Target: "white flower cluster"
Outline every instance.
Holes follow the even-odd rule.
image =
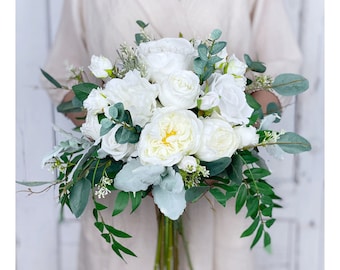
[[[121,190],[135,192],[146,189],[152,184],[154,200],[162,212],[172,219],[177,219],[185,209],[185,188],[181,175],[174,170],[175,166],[188,174],[194,174],[198,167],[200,177],[206,177],[210,174],[198,161],[210,162],[225,157],[230,157],[239,149],[257,145],[259,138],[256,129],[247,125],[253,110],[247,103],[245,94],[246,80],[245,74],[247,66],[234,55],[227,55],[226,49],[222,51],[223,58],[215,65],[216,70],[203,84],[193,70],[194,60],[198,55],[197,48],[185,38],[165,38],[142,43],[135,50],[136,58],[145,69],[146,75],[136,69],[128,71],[123,78],[111,78],[113,66],[110,60],[102,56],[93,56],[89,68],[96,77],[106,80],[104,86],[92,90],[83,104],[87,112],[86,120],[80,129],[83,135],[95,141],[101,140],[100,149],[103,156],[108,155],[114,159],[126,162],[114,180],[115,187]],[[110,108],[119,102],[123,103],[125,109],[130,112],[133,124],[142,127],[138,143],[117,143],[115,136],[122,123],[117,123],[106,135],[100,136],[101,125],[99,121],[99,114],[111,120]],[[99,196],[105,196],[106,190],[98,191]]]

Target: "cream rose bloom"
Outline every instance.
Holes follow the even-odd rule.
[[[234,128],[235,132],[239,135],[241,140],[240,141],[239,149],[241,149],[245,147],[254,146],[258,144],[259,140],[259,134],[256,133],[257,131],[255,127],[251,126],[247,127],[248,126],[238,126]]]
[[[86,109],[88,113],[96,114],[101,113],[103,113],[105,108],[110,104],[110,102],[107,98],[106,91],[104,90],[100,87],[96,88],[98,89],[93,89],[83,103],[84,108]]]
[[[227,74],[229,74],[239,76],[244,76],[247,68],[247,65],[243,62],[238,59],[233,53],[232,55],[228,56],[227,61],[228,64],[227,69]]]
[[[184,109],[189,109],[194,108],[197,104],[197,100],[201,92],[200,84],[199,83],[199,79],[197,75],[191,71],[187,70],[183,70],[179,71],[172,72],[165,80],[163,80],[160,86],[159,99],[163,106],[173,106],[177,108]]]
[[[88,67],[95,77],[105,79],[103,78],[107,78],[109,75],[108,71],[109,72],[112,71],[113,67],[113,66],[110,60],[107,58],[103,56],[100,56],[92,55],[91,59],[91,63]]]
[[[101,126],[98,120],[97,114],[87,113],[85,121],[80,128],[81,133],[86,137],[95,141],[100,138],[100,132]]]
[[[221,74],[213,74],[211,80],[210,88],[209,90],[215,93],[220,97],[218,107],[219,107],[221,116],[231,124],[247,124],[252,113],[253,109],[248,105],[244,91],[244,87],[241,87],[234,79],[233,75],[227,74],[219,75]]]
[[[151,164],[156,165],[171,166],[177,163],[185,156],[190,155],[195,153],[199,147],[201,133],[202,131],[202,124],[201,122],[194,113],[188,110],[177,110],[171,107],[165,107],[157,110],[150,123],[145,126],[141,133],[137,149],[140,159],[142,164]]]
[[[147,78],[155,82],[161,82],[168,75],[175,71],[180,70],[186,70],[191,69],[195,53],[195,50],[192,45],[189,41],[183,38],[164,38],[162,39],[156,40],[140,44],[137,48],[136,52],[139,59],[145,66],[147,71]]]
[[[197,157],[201,160],[209,162],[225,157],[231,157],[238,148],[240,144],[240,138],[231,125],[226,121],[222,119],[216,118],[202,118],[203,126],[203,133],[202,133],[200,146],[198,150],[195,155]]]
[[[142,128],[150,120],[157,105],[156,99],[159,92],[158,85],[149,83],[147,79],[141,77],[140,73],[136,70],[127,73],[123,79],[116,78],[111,80],[106,84],[105,89],[108,93],[108,98],[111,102],[113,104],[120,102],[124,103],[124,108],[130,111],[134,126],[135,125],[139,124]]]

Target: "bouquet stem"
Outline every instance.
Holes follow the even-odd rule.
[[[187,243],[184,236],[183,232],[181,216],[178,220],[172,220],[167,217],[163,214],[156,208],[157,217],[158,225],[158,234],[156,254],[155,262],[154,266],[154,270],[179,270],[178,244],[179,235],[183,240],[185,251],[187,257],[189,269],[193,269],[190,258]]]

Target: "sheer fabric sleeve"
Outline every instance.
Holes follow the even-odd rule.
[[[70,1],[66,0],[63,4],[59,26],[54,41],[47,58],[44,68],[43,69],[63,85],[70,86],[70,82],[68,80],[68,75],[67,66],[72,65],[76,67],[84,67],[87,63],[87,50],[84,35],[81,12],[82,12],[82,1],[74,0]],[[55,89],[46,79],[42,78],[41,82],[54,104],[57,105],[62,101],[64,96],[68,93],[69,90]]]
[[[267,67],[267,73],[274,77],[281,73],[299,73],[301,68],[302,60],[302,56],[300,48],[298,44],[297,39],[294,35],[293,29],[284,5],[281,0],[254,0],[252,13],[253,31],[254,35],[253,39],[255,43],[254,45],[257,49],[257,60],[264,62]],[[284,108],[292,102],[292,97],[281,96],[275,93],[278,97],[282,107]]]

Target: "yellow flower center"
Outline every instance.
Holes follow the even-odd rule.
[[[162,143],[165,145],[169,146],[171,144],[168,142],[168,138],[172,136],[175,136],[177,134],[175,130],[171,130],[170,132],[166,132],[165,136],[163,137],[162,138]]]

